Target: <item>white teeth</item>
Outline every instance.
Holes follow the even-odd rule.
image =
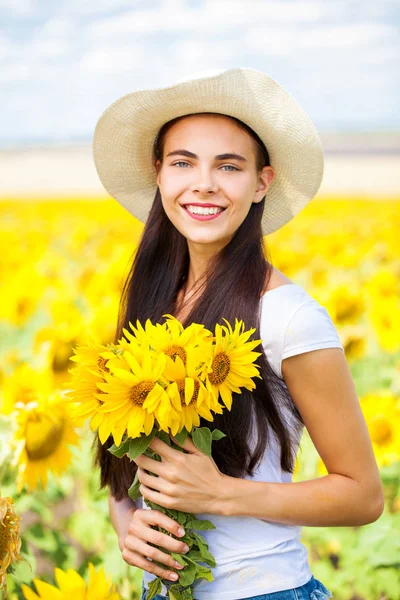
[[[223,209],[219,207],[203,207],[190,205],[186,205],[186,209],[193,214],[209,215],[216,214],[220,212],[222,212]]]

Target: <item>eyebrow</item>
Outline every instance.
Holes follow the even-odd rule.
[[[224,160],[235,159],[242,162],[248,162],[246,158],[238,154],[234,153],[225,153],[214,156],[216,160]],[[199,157],[195,154],[187,150],[183,149],[178,149],[168,153],[167,156],[180,155],[185,156],[189,158],[198,159]]]

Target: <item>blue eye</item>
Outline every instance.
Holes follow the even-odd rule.
[[[188,163],[184,161],[178,161],[172,166],[176,166],[180,164],[187,165],[188,165]]]
[[[233,170],[233,171],[237,171],[240,170],[232,165],[223,165],[223,167],[227,167]]]

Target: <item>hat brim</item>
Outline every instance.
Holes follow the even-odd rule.
[[[122,97],[109,106],[101,116],[96,126],[93,139],[93,157],[99,177],[107,192],[140,221],[146,221],[157,188],[155,168],[152,163],[153,145],[159,130],[163,124],[177,117],[200,112],[213,112],[235,117],[250,126],[260,137],[268,150],[275,177],[267,192],[262,224],[264,234],[272,233],[289,221],[315,196],[321,184],[323,173],[323,150],[319,134],[307,114],[282,86],[266,74],[254,69],[237,68],[216,75],[183,82],[168,87],[136,91]]]

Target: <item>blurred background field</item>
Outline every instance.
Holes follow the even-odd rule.
[[[10,600],[90,600],[139,600],[142,572],[124,563],[108,515],[107,490],[99,490],[99,472],[93,468],[92,433],[88,425],[77,428],[70,421],[63,402],[72,351],[78,340],[90,336],[105,344],[113,337],[122,283],[143,226],[106,195],[97,176],[91,154],[91,139],[97,119],[111,102],[135,89],[163,86],[201,70],[246,67],[261,69],[282,84],[308,113],[320,132],[325,154],[325,174],[317,197],[290,223],[266,239],[273,264],[327,308],[342,340],[369,430],[385,490],[385,510],[379,521],[363,527],[303,528],[302,539],[308,548],[312,571],[333,593],[335,600],[400,600],[400,293],[400,126],[398,73],[400,4],[391,0],[336,0],[330,3],[319,0],[155,0],[151,3],[102,0],[51,2],[44,0],[0,1],[0,105],[2,121],[0,135],[0,518],[4,518],[4,498],[13,499],[22,540],[22,560],[5,575],[5,563],[0,563],[0,580],[7,579]],[[305,431],[293,480],[312,479],[327,473]],[[0,556],[12,541],[12,527],[0,530]],[[18,523],[11,506],[6,505],[8,522]],[[34,406],[38,397],[45,403],[42,411]]]
[[[77,570],[87,581],[89,563],[104,570],[116,586],[121,598],[138,598],[142,573],[123,562],[108,515],[107,492],[98,490],[99,472],[92,468],[92,433],[88,426],[75,429],[76,440],[68,445],[65,432],[72,428],[65,411],[50,420],[51,408],[41,414],[29,408],[37,396],[53,398],[62,404],[62,391],[67,389],[69,358],[78,339],[92,337],[105,344],[113,336],[122,281],[142,226],[113,200],[70,199],[58,200],[2,202],[0,268],[3,283],[0,314],[1,398],[1,495],[14,498],[17,513],[21,516],[22,549],[33,570],[22,562],[8,579],[11,600],[23,597],[20,586],[35,577],[54,584],[54,567]],[[375,523],[359,528],[303,528],[303,539],[308,548],[313,571],[334,593],[335,599],[398,599],[400,548],[398,533],[400,524],[400,253],[400,201],[319,198],[309,204],[295,220],[266,239],[274,265],[303,287],[329,310],[341,337],[368,425],[385,488],[386,504],[383,516]],[[301,445],[294,480],[313,478],[327,473],[306,432]],[[24,412],[28,419],[19,424],[17,414]],[[30,448],[29,460],[21,451]],[[38,483],[49,472],[45,485]]]

